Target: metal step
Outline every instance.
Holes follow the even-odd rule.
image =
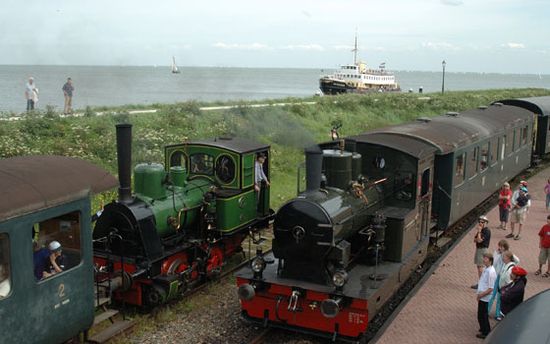
[[[436,244],[437,247],[443,247],[447,245],[452,239],[452,238],[442,236],[436,239],[438,240],[433,243]]]
[[[444,231],[438,230],[436,231],[434,231],[430,233],[430,238],[432,239],[436,239],[441,237],[444,233]]]
[[[94,326],[114,316],[120,312],[117,310],[111,309],[107,309],[107,310],[96,316],[95,315],[94,322]]]
[[[124,320],[122,321],[117,321],[107,328],[88,339],[89,342],[96,343],[104,343],[113,337],[123,332],[134,325],[134,320]]]
[[[110,303],[111,299],[110,298],[102,297],[99,298],[99,303],[97,298],[97,296],[94,300],[94,303],[96,308],[99,307],[108,303]]]

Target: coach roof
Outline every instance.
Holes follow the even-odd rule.
[[[523,98],[515,99],[506,99],[498,101],[503,104],[518,106],[526,109],[541,116],[550,116],[550,96],[542,96],[540,97]]]
[[[117,179],[103,169],[88,162],[80,159],[60,156],[25,156],[4,159],[0,160],[0,221],[20,215],[65,203],[87,196],[90,191],[95,193],[107,190],[118,185]]]
[[[359,142],[369,142],[371,137],[377,137],[377,142],[383,133],[387,138],[394,137],[393,142],[378,142],[387,146],[400,146],[399,150],[406,152],[414,149],[410,138],[423,142],[435,148],[438,154],[446,154],[473,143],[493,136],[500,133],[504,133],[506,129],[515,125],[530,122],[533,114],[521,108],[499,104],[495,104],[490,106],[466,111],[462,113],[449,113],[445,115],[428,118],[419,118],[417,121],[378,129],[353,137]],[[415,155],[420,156],[421,151],[417,151]],[[418,150],[422,146],[416,145]]]

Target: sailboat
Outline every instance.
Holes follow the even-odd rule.
[[[173,60],[171,68],[171,72],[176,74],[180,72],[177,66],[175,61],[175,57],[173,55]]]

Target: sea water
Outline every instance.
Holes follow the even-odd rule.
[[[88,106],[112,106],[136,104],[172,103],[191,100],[209,101],[276,99],[288,97],[308,97],[318,92],[318,81],[320,76],[332,73],[330,69],[237,68],[221,67],[182,67],[179,74],[173,74],[168,66],[150,66],[132,67],[110,66],[9,66],[0,66],[0,112],[23,112],[26,107],[26,101],[24,97],[25,85],[29,76],[33,76],[39,91],[39,101],[36,108],[43,109],[48,105],[54,106],[58,111],[63,109],[63,93],[61,89],[67,78],[71,76],[75,89],[73,99],[73,108],[82,109]],[[474,73],[455,73],[447,71],[445,75],[445,90],[472,90],[506,88],[550,88],[550,75]],[[442,72],[395,71],[396,79],[405,93],[410,89],[417,93],[421,86],[424,92],[440,92],[442,87]]]

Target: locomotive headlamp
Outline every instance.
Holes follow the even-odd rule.
[[[337,270],[333,275],[332,280],[334,285],[339,288],[343,287],[348,280],[348,275],[346,271],[344,270]]]
[[[244,284],[240,285],[238,289],[238,295],[239,299],[245,301],[249,301],[253,299],[255,295],[255,287],[247,283]]]
[[[338,298],[336,299],[325,299],[321,304],[321,308],[320,308],[322,315],[326,317],[327,318],[332,318],[336,317],[339,313],[343,300],[342,298]]]
[[[266,263],[262,256],[257,256],[259,257],[254,258],[251,264],[251,266],[252,270],[256,273],[260,273],[265,269],[266,265]]]

